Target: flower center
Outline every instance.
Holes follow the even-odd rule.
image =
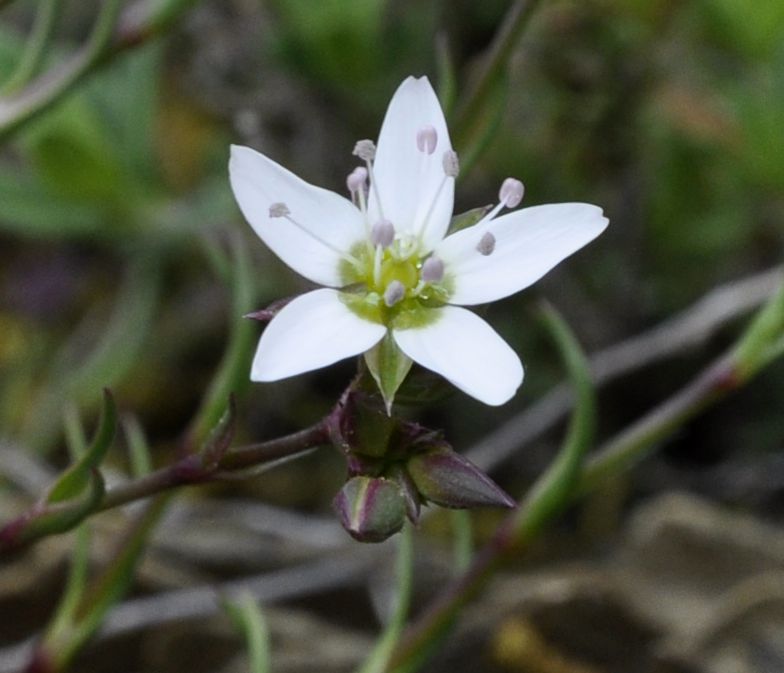
[[[344,259],[340,268],[340,274],[344,284],[344,290],[341,295],[346,305],[363,318],[399,329],[424,326],[438,317],[430,309],[446,304],[451,292],[451,280],[443,274],[443,264],[432,256],[421,256],[409,240],[401,237],[387,247],[369,245],[367,241],[360,241],[351,248],[350,259]]]

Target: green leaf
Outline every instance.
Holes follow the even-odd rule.
[[[18,537],[14,537],[13,544],[18,545],[23,544],[27,541],[68,531],[77,525],[99,505],[105,495],[105,484],[101,473],[95,469],[88,473],[87,492],[80,498],[73,498],[65,503],[58,503],[46,508],[42,513],[26,522]]]
[[[234,599],[224,601],[224,608],[238,628],[243,634],[247,643],[249,663],[249,669],[251,673],[270,673],[271,669],[269,638],[269,631],[263,614],[257,602],[251,594],[246,592]]]
[[[365,360],[371,374],[376,382],[383,397],[388,414],[390,414],[396,393],[405,379],[410,370],[413,363],[397,346],[391,334],[387,332],[382,340],[365,354]]]
[[[93,473],[103,459],[113,439],[116,425],[116,407],[111,394],[108,390],[104,390],[103,407],[98,429],[90,446],[80,460],[75,463],[62,474],[51,488],[46,499],[47,503],[55,503],[68,500],[80,494],[88,484]]]

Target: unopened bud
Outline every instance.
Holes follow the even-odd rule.
[[[350,535],[361,542],[381,542],[400,530],[406,518],[406,503],[405,498],[398,484],[391,480],[364,476],[357,476],[347,481],[333,501],[333,505],[339,516],[343,526]]]
[[[438,140],[438,135],[436,129],[431,125],[425,125],[417,133],[416,141],[418,150],[432,156],[436,148]]]
[[[370,239],[374,246],[380,246],[383,248],[387,248],[393,243],[395,235],[395,230],[393,225],[389,220],[383,219],[373,225],[370,235]]]
[[[384,301],[387,307],[392,307],[405,297],[405,287],[399,280],[393,280],[388,285],[384,293]]]
[[[485,506],[515,507],[515,501],[496,484],[480,469],[461,455],[452,450],[447,446],[439,446],[414,455],[407,463],[407,470],[419,492],[424,498],[444,507],[463,509]]]
[[[445,174],[449,177],[456,178],[459,172],[459,162],[457,153],[453,150],[449,150],[444,153],[442,161]]]
[[[365,188],[368,176],[367,168],[361,166],[354,169],[348,176],[346,182],[348,188],[351,193],[356,193]]]
[[[442,260],[433,256],[429,256],[423,264],[421,272],[421,279],[427,283],[439,282],[443,279],[444,273],[444,265]]]
[[[352,153],[354,155],[365,161],[371,161],[375,158],[376,150],[375,144],[370,139],[365,139],[357,142]]]
[[[273,203],[269,208],[269,218],[278,218],[288,216],[290,213],[290,211],[286,204],[281,202]]]
[[[504,179],[499,192],[499,200],[508,208],[515,208],[522,200],[524,193],[524,186],[522,182],[512,177]]]
[[[483,235],[477,245],[476,248],[479,253],[484,256],[489,256],[494,251],[496,242],[495,236],[491,232],[487,231]]]

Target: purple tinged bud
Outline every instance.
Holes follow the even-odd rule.
[[[368,172],[366,168],[361,166],[356,168],[348,175],[346,183],[348,188],[351,193],[356,193],[365,188],[368,176]]]
[[[449,150],[444,153],[442,161],[445,174],[449,177],[457,177],[459,170],[459,162],[457,153],[453,150]]]
[[[382,477],[356,476],[347,481],[333,501],[333,505],[346,531],[357,540],[363,542],[382,542],[402,528],[407,512],[405,496],[396,482]]]
[[[431,125],[425,125],[417,133],[416,141],[418,150],[432,156],[436,148],[438,140],[438,135],[436,129]]]
[[[436,283],[441,281],[444,276],[444,264],[442,260],[437,257],[431,256],[424,261],[421,271],[421,279],[427,283]]]
[[[524,193],[524,186],[522,182],[512,177],[505,179],[501,186],[499,193],[499,200],[508,208],[515,208],[522,201]]]
[[[393,243],[395,236],[395,230],[393,225],[389,220],[383,219],[374,224],[371,230],[370,239],[374,246],[380,246],[383,248],[387,248]]]
[[[372,140],[365,139],[357,142],[352,153],[354,155],[365,161],[373,161],[376,153],[376,147]]]
[[[489,256],[494,251],[496,242],[495,236],[490,232],[488,231],[484,233],[476,247],[477,251],[484,256]]]
[[[272,204],[269,208],[269,218],[276,218],[285,217],[289,215],[290,211],[286,204],[281,202],[277,202]]]
[[[406,290],[404,285],[399,280],[393,280],[388,285],[384,293],[384,301],[387,307],[392,307],[405,297]]]
[[[445,446],[440,446],[415,455],[407,462],[407,470],[420,494],[426,499],[444,507],[462,509],[489,506],[512,508],[516,505],[515,501],[482,471],[464,457]]]

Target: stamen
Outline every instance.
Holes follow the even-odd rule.
[[[405,296],[405,286],[399,280],[393,280],[388,285],[384,293],[384,301],[387,307],[391,307],[401,301]]]
[[[421,271],[421,279],[427,283],[436,283],[442,281],[444,274],[444,264],[442,260],[433,256],[429,256],[424,262]]]
[[[514,178],[511,177],[504,180],[499,191],[499,200],[508,208],[515,208],[522,200],[524,193],[524,186],[522,182]]]
[[[436,129],[431,125],[425,125],[417,133],[416,141],[418,150],[429,155],[433,154],[437,145],[438,137]]]
[[[275,218],[284,217],[290,214],[290,211],[286,204],[282,202],[277,202],[272,204],[269,208],[269,218]]]
[[[353,197],[355,194],[364,193],[365,188],[368,177],[368,172],[366,168],[361,166],[355,168],[347,177],[346,182],[347,186]]]
[[[442,160],[443,168],[446,176],[456,178],[459,172],[459,162],[457,153],[453,150],[449,150],[444,153]]]
[[[372,140],[366,139],[365,140],[361,140],[356,143],[352,154],[367,162],[373,161],[376,153],[376,147]]]
[[[432,214],[444,185],[449,177],[455,178],[459,172],[459,162],[457,153],[452,150],[448,150],[443,154],[442,163],[445,175],[437,188],[432,201],[425,216],[419,226],[417,232],[417,236],[422,236],[427,226],[428,221]]]
[[[476,249],[482,256],[489,256],[495,250],[496,238],[491,232],[488,231],[484,233],[476,247]]]
[[[370,235],[370,239],[373,245],[383,248],[388,248],[393,242],[395,238],[395,230],[393,224],[388,220],[382,219],[373,225]]]
[[[303,233],[329,249],[333,252],[353,265],[357,268],[361,268],[361,262],[355,257],[348,252],[340,249],[314,232],[306,228],[290,216],[290,212],[287,206],[283,203],[275,203],[270,206],[269,213],[270,217],[274,218],[283,217],[296,227]]]

